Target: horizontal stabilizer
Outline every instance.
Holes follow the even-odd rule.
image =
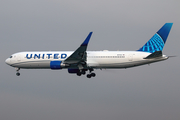
[[[163,56],[162,55],[162,51],[155,51],[155,52],[151,54],[145,58],[143,59],[151,59],[159,57]]]

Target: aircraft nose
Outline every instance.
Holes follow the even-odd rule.
[[[6,64],[10,65],[10,59],[8,57],[5,61]]]

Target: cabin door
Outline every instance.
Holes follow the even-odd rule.
[[[133,54],[129,54],[129,61],[133,61]]]

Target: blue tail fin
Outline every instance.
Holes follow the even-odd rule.
[[[156,51],[162,51],[165,43],[169,34],[170,31],[173,24],[174,23],[165,23],[167,24],[163,24],[165,25],[157,32],[155,34],[143,47],[138,50],[139,51],[147,52],[152,53],[154,53]]]

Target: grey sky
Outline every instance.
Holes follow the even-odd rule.
[[[180,3],[178,0],[127,0],[125,1],[113,0],[38,0],[34,1],[24,0],[0,0],[0,49],[1,53],[0,62],[0,119],[3,120],[68,120],[150,120],[180,120],[180,112],[180,83],[179,48],[180,9],[179,7]],[[16,52],[25,51],[58,50],[75,50],[84,40],[90,31],[94,31],[87,50],[136,50],[143,46],[162,25],[167,22],[172,22],[174,23],[163,52],[165,55],[177,55],[177,57],[169,59],[166,61],[129,69],[111,70],[95,70],[97,77],[88,80],[85,76],[80,77],[68,74],[67,70],[51,71],[53,70],[20,70],[22,76],[18,77],[15,74],[15,69],[8,66],[4,62],[7,57]]]

